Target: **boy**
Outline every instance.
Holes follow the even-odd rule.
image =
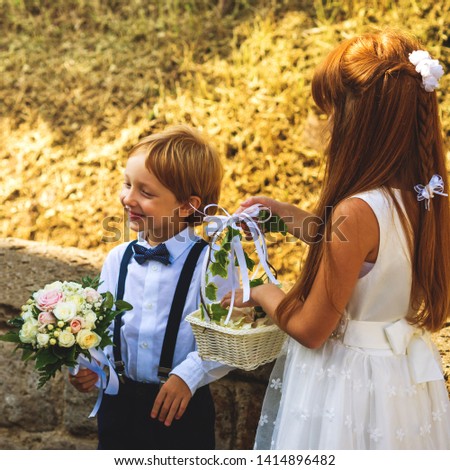
[[[99,449],[214,449],[214,407],[207,383],[224,376],[231,368],[216,362],[202,361],[195,350],[195,341],[189,324],[182,319],[199,306],[200,275],[205,243],[195,235],[193,226],[202,220],[200,215],[207,204],[218,204],[223,170],[217,153],[198,132],[186,126],[177,126],[142,139],[129,153],[120,200],[128,215],[130,228],[139,234],[136,245],[126,243],[114,248],[108,255],[102,270],[101,290],[115,293],[133,305],[133,309],[116,322],[114,337],[115,350],[106,352],[115,362],[121,381],[118,395],[104,395],[98,416]],[[88,369],[83,369],[69,379],[79,391],[86,392],[94,389],[97,375]]]

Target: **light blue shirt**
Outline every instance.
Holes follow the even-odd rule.
[[[157,372],[164,336],[175,289],[183,266],[192,245],[199,239],[192,227],[188,227],[164,243],[169,251],[171,264],[166,266],[160,262],[151,260],[139,265],[133,256],[129,263],[123,299],[133,306],[132,310],[125,312],[121,332],[121,348],[122,358],[125,363],[125,375],[134,380],[141,382],[159,383]],[[200,307],[200,279],[202,262],[206,252],[205,248],[198,260],[186,300],[175,349],[172,372],[183,379],[193,393],[200,387],[222,377],[233,368],[214,361],[203,361],[196,351],[196,344],[190,324],[184,320],[187,315]],[[106,259],[101,274],[102,283],[99,288],[100,292],[110,291],[116,296],[120,264],[128,243],[124,243],[111,250]],[[138,244],[146,247],[150,247],[140,233]],[[105,352],[113,360],[112,347],[106,347]]]

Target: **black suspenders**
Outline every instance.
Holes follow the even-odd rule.
[[[171,307],[164,337],[158,370],[158,376],[162,384],[168,379],[172,366],[178,332],[187,296],[196,265],[200,255],[207,243],[203,239],[199,239],[192,247],[187,257],[181,272],[175,291]],[[122,380],[124,371],[124,364],[121,354],[121,348],[120,331],[123,313],[115,317],[113,341],[114,345],[113,352],[116,371]],[[133,245],[137,243],[137,239],[128,245],[123,256],[120,267],[118,284],[116,296],[117,300],[123,300],[125,284],[129,262],[133,254]]]
[[[124,364],[121,353],[121,346],[120,331],[122,323],[122,317],[124,313],[124,312],[116,316],[114,321],[113,344],[114,344],[113,349],[114,363],[116,371],[120,379],[123,380],[124,368]],[[127,276],[128,266],[130,260],[133,255],[133,247],[137,242],[139,240],[134,240],[128,244],[121,261],[116,297],[117,300],[123,300],[126,276]]]

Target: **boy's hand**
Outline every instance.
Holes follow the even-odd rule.
[[[69,381],[79,392],[86,393],[90,392],[95,389],[95,385],[98,379],[98,375],[94,372],[89,369],[84,368],[79,370],[79,372],[75,375],[69,374]]]
[[[192,395],[190,390],[186,383],[179,377],[173,374],[161,388],[155,400],[151,415],[152,418],[157,418],[167,426],[171,425],[174,418],[176,419],[180,419],[184,413]]]

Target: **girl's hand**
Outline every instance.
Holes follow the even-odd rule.
[[[274,317],[277,308],[282,299],[285,297],[285,293],[275,284],[268,283],[266,284],[259,285],[250,289],[250,299],[246,302],[243,301],[243,289],[236,289],[234,306],[239,307],[250,307],[261,306],[266,314],[272,317],[276,321]],[[229,307],[231,300],[231,291],[222,298],[221,303],[222,307]]]
[[[277,215],[281,218],[280,212],[282,205],[280,202],[268,197],[262,196],[253,196],[242,202],[240,206],[236,212],[238,214],[242,212],[249,207],[256,204],[260,204],[270,210],[271,216]],[[242,221],[241,226],[245,234],[247,241],[252,239],[251,233],[246,224]],[[260,223],[260,228],[264,233],[264,227]],[[257,218],[254,219],[257,220]]]
[[[86,393],[90,392],[95,389],[95,385],[98,379],[98,375],[94,372],[89,369],[84,368],[79,370],[79,372],[75,375],[69,374],[69,381],[79,392]]]
[[[253,196],[243,202],[237,212],[238,213],[254,204],[260,204],[270,209],[272,216],[278,216],[284,223],[288,232],[297,238],[309,244],[314,242],[315,240],[314,236],[309,234],[314,233],[320,223],[324,223],[317,216],[294,205],[289,203],[281,202],[271,198],[263,196]]]
[[[238,213],[243,211],[244,209],[249,207],[255,204],[260,204],[266,207],[272,211],[272,215],[281,215],[277,212],[281,209],[280,208],[281,203],[274,199],[264,196],[253,196],[242,202],[239,209],[237,211]]]
[[[248,307],[253,307],[258,305],[253,301],[253,300],[251,296],[250,295],[250,300],[246,302],[243,302],[243,289],[238,289],[235,291],[235,295],[234,306],[241,308]],[[232,294],[230,290],[222,299],[221,302],[221,306],[225,308],[229,306],[231,302],[231,298]],[[251,288],[250,293],[252,290]]]

